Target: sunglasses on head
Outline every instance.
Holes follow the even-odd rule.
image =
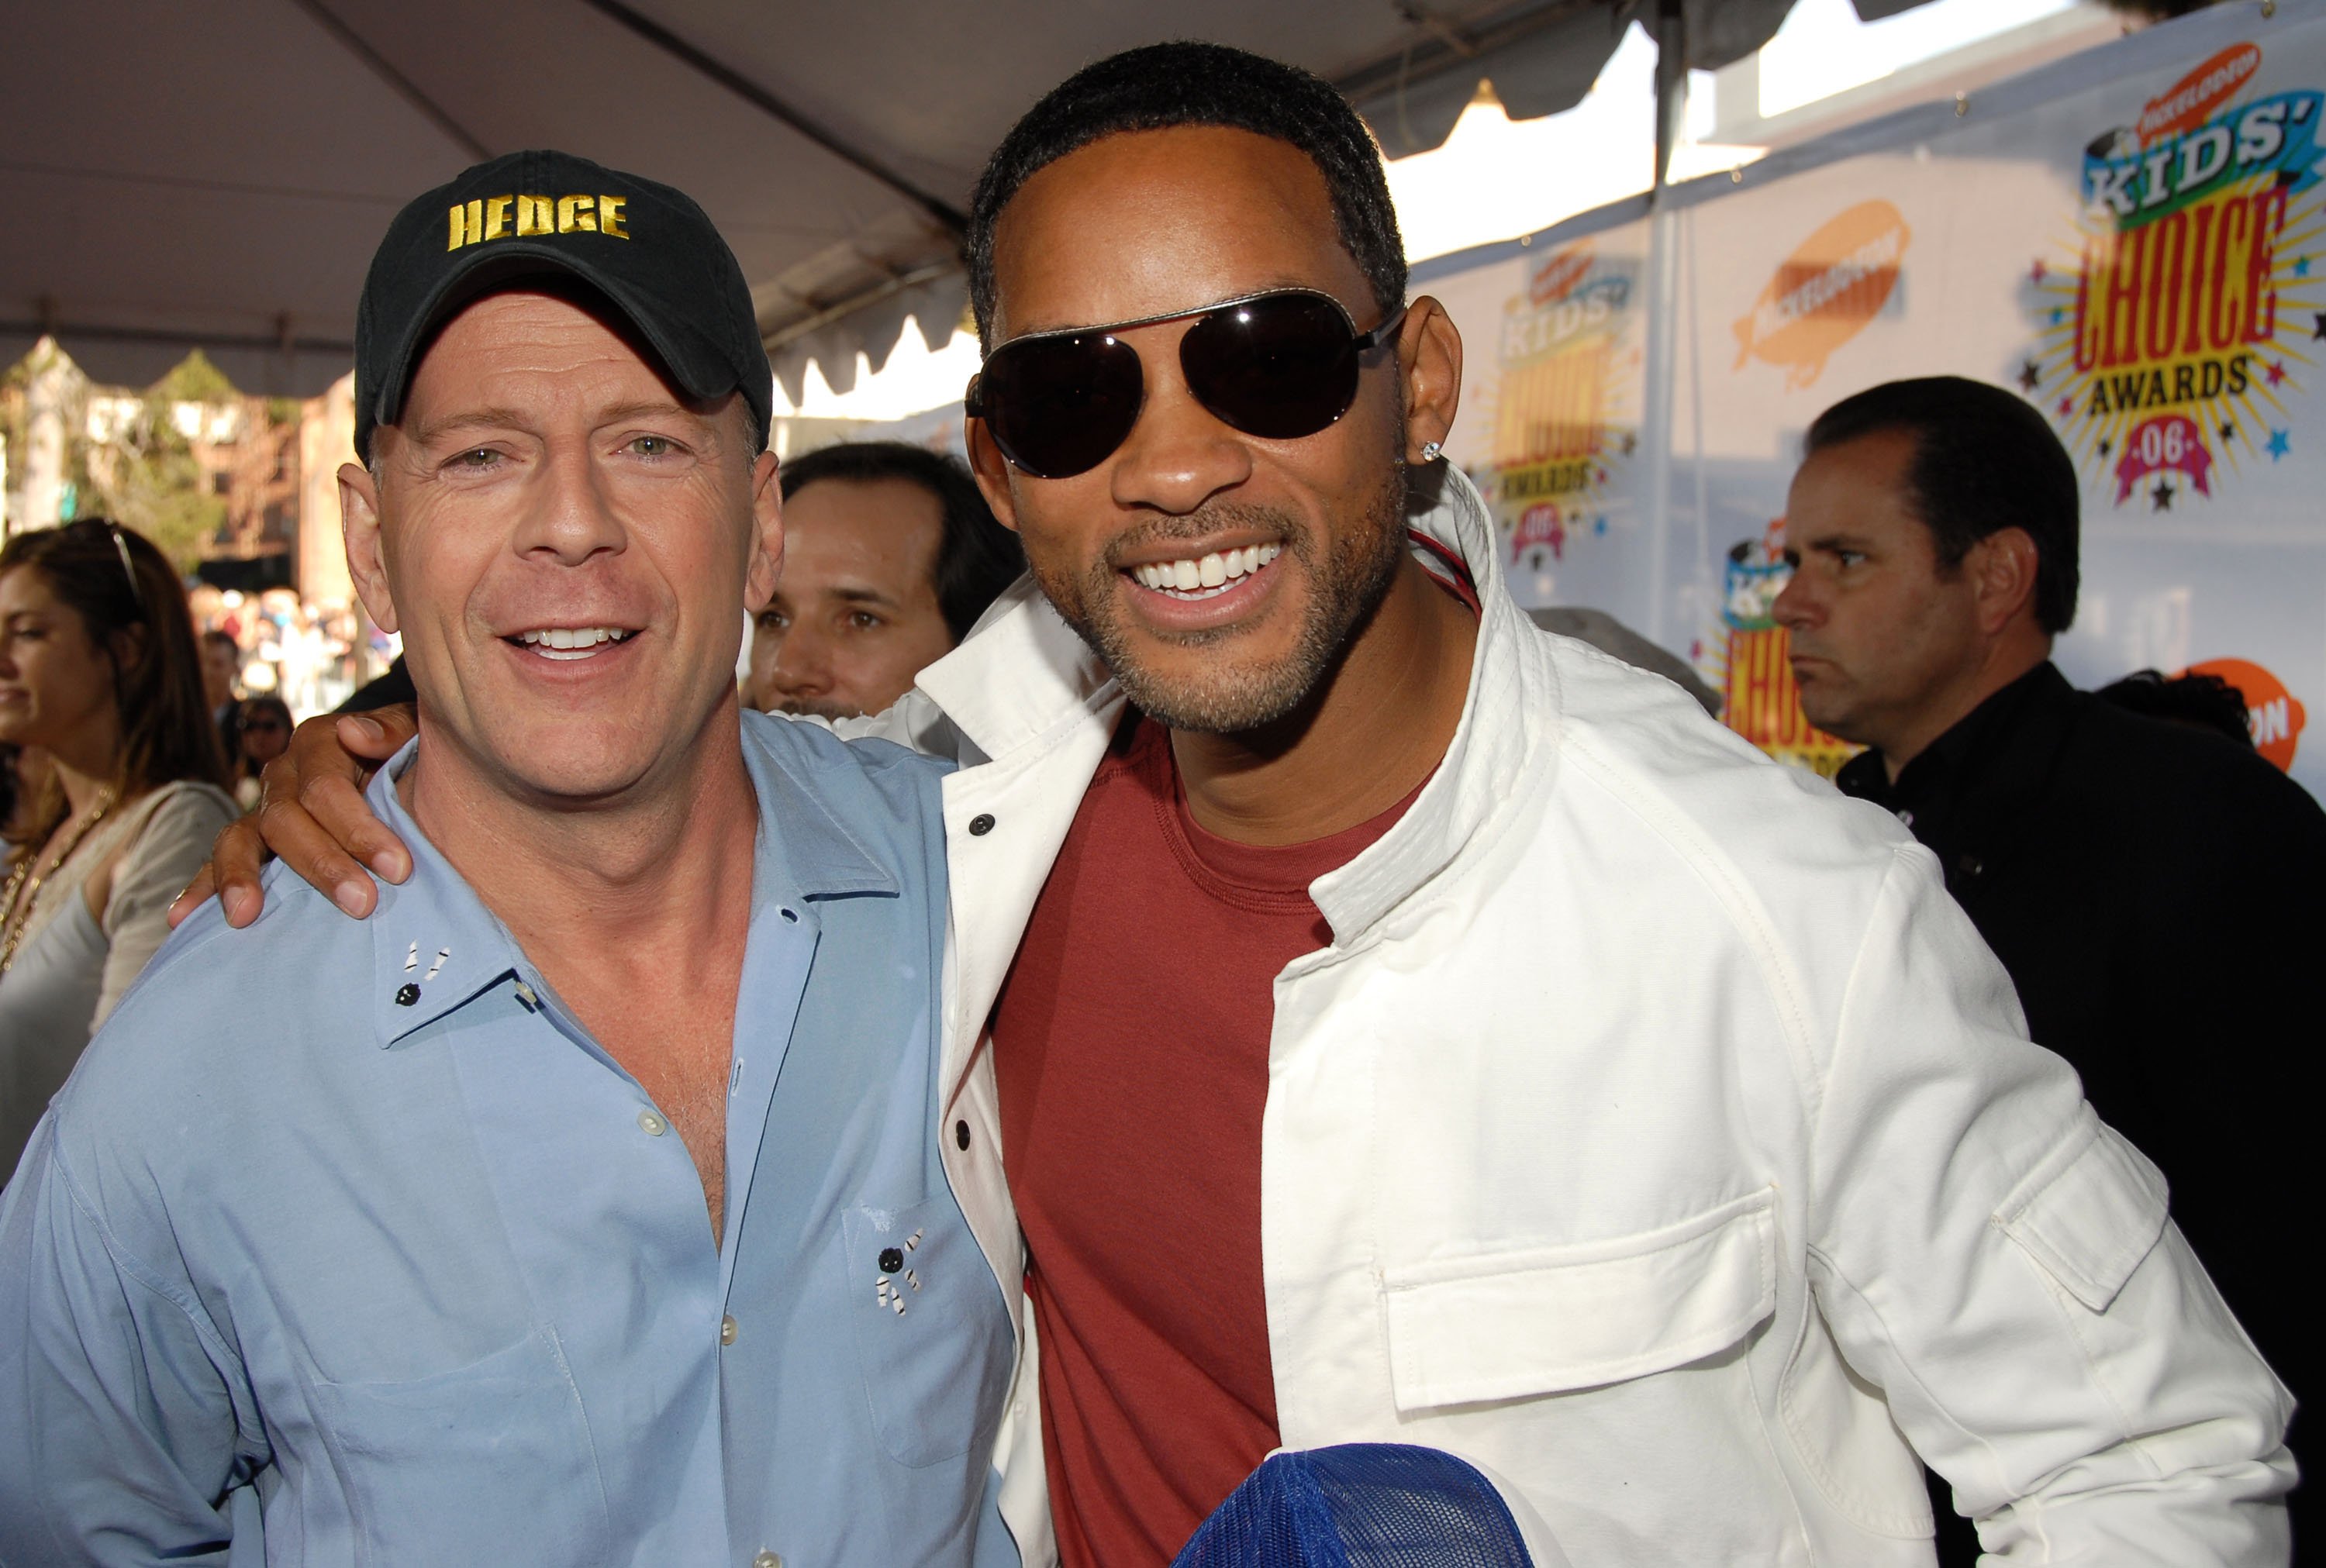
[[[1103,325],[1036,333],[1012,339],[989,356],[964,394],[965,413],[983,422],[1004,456],[1019,470],[1037,478],[1062,478],[1089,471],[1121,446],[1136,425],[1143,404],[1145,376],[1138,350],[1115,334],[1133,329],[1192,317],[1177,352],[1188,391],[1205,410],[1234,430],[1267,440],[1292,440],[1317,434],[1337,422],[1354,403],[1363,357],[1391,338],[1407,313],[1402,307],[1369,332],[1360,333],[1340,302],[1318,291],[1295,288],[1267,291],[1192,310]]]

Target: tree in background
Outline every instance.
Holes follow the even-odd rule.
[[[149,388],[135,410],[117,423],[109,441],[88,448],[87,464],[97,506],[83,505],[83,512],[99,511],[146,535],[180,571],[190,573],[226,519],[226,508],[192,451],[192,434],[182,427],[178,410],[189,404],[198,410],[241,400],[239,393],[198,349]]]

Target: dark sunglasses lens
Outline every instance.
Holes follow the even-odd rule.
[[[1354,400],[1360,372],[1355,343],[1348,320],[1327,302],[1307,295],[1263,297],[1205,315],[1184,334],[1179,353],[1190,392],[1214,414],[1238,431],[1265,439],[1289,440],[1317,434],[1344,415]]]
[[[1028,339],[996,351],[982,370],[981,392],[988,427],[1005,455],[1022,470],[1037,478],[1060,478],[1088,471],[1121,445],[1138,420],[1144,386],[1137,351],[1112,337],[1103,335]]]

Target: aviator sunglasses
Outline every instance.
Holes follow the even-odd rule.
[[[1143,406],[1144,379],[1140,352],[1116,333],[1193,316],[1177,350],[1189,392],[1206,411],[1238,431],[1272,441],[1313,436],[1339,421],[1355,401],[1363,357],[1389,339],[1407,314],[1402,307],[1369,332],[1360,333],[1341,302],[1322,292],[1295,288],[1266,291],[1204,307],[1099,326],[1064,329],[1012,339],[989,356],[963,395],[966,414],[982,420],[1007,459],[1035,478],[1064,478],[1088,471],[1115,451],[1132,432]]]

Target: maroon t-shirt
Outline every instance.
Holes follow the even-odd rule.
[[[997,1007],[992,1032],[1006,1170],[1030,1255],[1028,1281],[1040,1345],[1041,1409],[1052,1508],[1064,1568],[1122,1568],[1168,1562],[1203,1520],[1279,1443],[1261,1268],[1261,1155],[1276,975],[1293,959],[1328,944],[1332,933],[1306,889],[1386,833],[1413,799],[1325,840],[1283,848],[1241,845],[1205,832],[1188,815],[1165,727],[1134,715],[1126,719],[1089,789],[1037,905]]]

